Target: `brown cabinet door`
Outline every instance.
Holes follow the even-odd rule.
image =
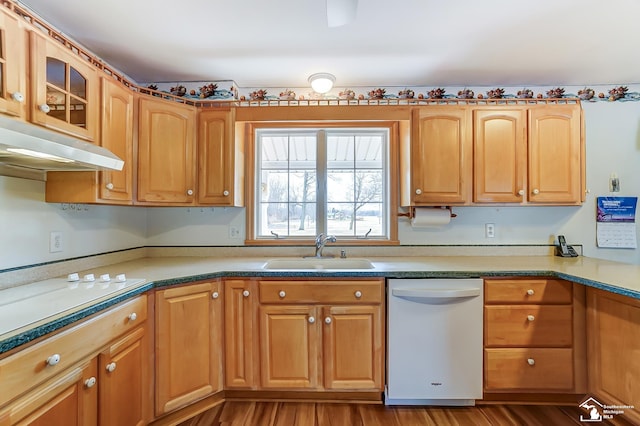
[[[122,425],[139,426],[146,425],[150,419],[151,393],[149,377],[151,357],[149,351],[145,326],[140,326],[134,331],[117,340],[99,355],[99,376],[98,380],[99,392],[99,425]]]
[[[344,389],[359,389],[364,390],[383,389],[383,355],[384,351],[382,315],[380,306],[335,306],[323,308],[322,324],[323,330],[323,346],[324,388],[333,390]]]
[[[316,389],[319,385],[319,376],[318,361],[321,341],[319,337],[320,330],[317,316],[318,308],[311,306],[292,306],[262,305],[259,310],[260,332],[261,387],[266,388],[295,388]]]
[[[226,280],[224,284],[225,352],[225,388],[253,388],[257,386],[258,357],[257,310],[257,283],[247,280]]]
[[[218,391],[222,389],[221,361],[222,305],[219,282],[206,282],[159,291],[156,295],[156,339],[155,343],[156,365],[156,414],[160,415]]]
[[[99,144],[98,136],[99,86],[97,71],[89,63],[82,60],[61,44],[47,38],[43,35],[31,30],[30,35],[30,60],[31,68],[30,117],[31,121],[45,127]]]
[[[494,203],[520,203],[526,200],[526,184],[525,180],[527,155],[526,146],[526,111],[522,109],[482,109],[475,110],[473,115],[474,123],[474,202],[481,203],[489,202]]]
[[[195,161],[195,136],[196,112],[194,107],[174,103],[167,101],[141,97],[139,105],[138,174],[138,187],[137,201],[163,205],[188,205],[193,204],[195,197],[196,170]]]
[[[199,113],[198,126],[198,204],[229,206],[244,205],[240,198],[242,191],[238,194],[242,181],[242,174],[235,176],[243,170],[244,164],[239,164],[238,151],[234,135],[234,110],[204,110]],[[241,182],[236,182],[237,177]]]
[[[414,110],[412,114],[411,157],[411,197],[413,205],[454,204],[462,204],[470,201],[472,140],[471,135],[470,110],[466,108],[446,107],[437,108],[432,107]]]
[[[21,28],[17,17],[5,10],[0,10],[0,74],[3,78],[0,79],[0,113],[24,118],[26,113],[26,58],[25,30]]]
[[[580,109],[575,106],[553,106],[532,107],[529,112],[529,128],[528,145],[529,165],[528,178],[529,182],[527,198],[531,203],[581,204],[581,122]]]

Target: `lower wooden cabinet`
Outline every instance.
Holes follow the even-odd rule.
[[[587,323],[589,388],[590,394],[604,404],[622,406],[634,405],[636,409],[625,409],[622,418],[634,424],[640,424],[640,361],[640,300],[588,287],[587,294]]]
[[[222,390],[222,294],[220,281],[212,281],[189,284],[156,292],[156,339],[155,344],[156,366],[156,415],[161,415]]]
[[[492,392],[527,393],[558,393],[577,394],[586,392],[586,352],[584,287],[564,280],[537,278],[485,279],[484,342],[484,367],[485,397]]]

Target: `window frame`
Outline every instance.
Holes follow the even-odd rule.
[[[256,238],[256,211],[257,206],[256,177],[257,170],[256,135],[256,130],[269,129],[305,130],[322,129],[330,130],[337,129],[364,129],[379,128],[388,130],[388,157],[387,172],[388,210],[388,237],[363,238],[359,237],[339,237],[339,245],[399,245],[397,221],[399,176],[398,171],[399,145],[399,123],[395,121],[373,121],[339,121],[305,122],[290,121],[276,122],[250,122],[246,123],[245,135],[247,156],[245,165],[246,175],[246,236],[245,245],[302,245],[313,244],[315,236],[303,237]]]

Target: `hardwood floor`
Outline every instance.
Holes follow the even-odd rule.
[[[474,407],[390,407],[379,405],[329,403],[267,402],[240,402],[228,401],[178,425],[182,426],[352,426],[444,426],[448,425],[469,426],[543,426],[584,425],[589,423],[580,422],[580,415],[586,414],[577,407],[520,405],[482,405]],[[615,423],[599,422],[600,425],[632,426],[619,416]]]

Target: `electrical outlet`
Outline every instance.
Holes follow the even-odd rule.
[[[238,238],[240,237],[240,233],[239,228],[234,226],[230,226],[229,229],[229,238]]]
[[[485,226],[485,238],[494,238],[495,236],[495,224],[491,223],[486,223]]]
[[[63,251],[63,237],[62,232],[56,231],[52,231],[50,234],[50,244],[49,249],[50,253],[61,252]]]

